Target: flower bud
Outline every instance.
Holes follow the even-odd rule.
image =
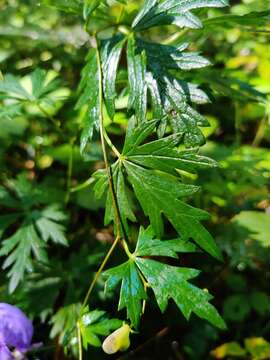
[[[131,330],[130,326],[126,324],[125,323],[122,327],[116,330],[105,339],[103,343],[102,347],[105,353],[109,354],[113,354],[119,351],[124,351],[128,349],[130,345],[130,341],[129,337]]]

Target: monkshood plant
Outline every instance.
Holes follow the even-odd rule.
[[[151,39],[151,28],[166,25],[195,29],[203,26],[195,10],[210,7],[222,7],[228,5],[227,0],[146,0],[137,11],[131,11],[126,1],[88,1],[84,3],[84,15],[87,30],[90,35],[91,45],[83,71],[79,90],[81,94],[76,108],[85,107],[84,125],[81,137],[81,152],[91,141],[94,133],[99,132],[101,140],[105,166],[105,170],[98,170],[93,176],[95,180],[94,190],[97,198],[106,197],[105,225],[114,224],[115,240],[91,285],[82,307],[81,314],[84,312],[97,278],[102,272],[106,280],[105,291],[112,291],[120,285],[118,310],[126,308],[126,320],[129,325],[125,325],[106,339],[102,349],[109,353],[127,349],[129,343],[128,336],[131,330],[138,330],[149,292],[153,291],[161,311],[165,311],[170,298],[188,320],[192,312],[220,328],[225,328],[225,323],[210,301],[212,297],[206,289],[201,289],[189,282],[199,274],[200,270],[170,265],[169,258],[178,258],[178,253],[193,252],[200,248],[220,260],[221,254],[212,237],[202,223],[210,217],[204,210],[191,206],[186,202],[200,189],[181,181],[181,171],[194,173],[198,168],[211,168],[217,165],[213,160],[199,155],[199,149],[205,140],[200,128],[209,125],[206,120],[192,105],[209,102],[207,94],[192,83],[183,80],[181,73],[211,65],[208,60],[196,52],[189,51],[189,44],[181,40],[176,46],[167,41],[157,43]],[[123,93],[128,95],[127,109],[129,120],[124,143],[122,149],[117,149],[106,132],[105,116],[113,122],[116,114],[115,100]],[[117,244],[126,251],[127,261],[103,272],[111,253],[116,250]],[[141,225],[135,249],[130,246],[130,223],[143,223],[140,208],[150,222],[146,228]],[[81,336],[85,347],[91,342],[84,319],[85,313],[78,323],[79,352],[82,359]],[[177,239],[165,240],[164,225],[168,221],[174,227]],[[98,17],[102,18],[102,25],[91,26]],[[104,28],[112,30],[110,36],[104,36]],[[108,161],[111,154],[115,157],[115,162]],[[118,338],[126,334],[122,344]]]
[[[191,82],[192,70],[210,66],[210,61],[192,50],[184,35],[188,29],[198,29],[202,27],[200,15],[204,16],[207,8],[228,6],[228,0],[147,0],[143,2],[119,0],[68,0],[43,1],[82,18],[88,37],[86,45],[90,48],[82,72],[76,109],[84,113],[80,143],[80,149],[82,154],[99,134],[105,167],[92,174],[92,181],[97,199],[106,198],[105,225],[113,224],[115,240],[100,266],[81,305],[76,309],[77,323],[69,328],[62,343],[75,345],[79,358],[83,359],[83,350],[90,346],[101,346],[100,337],[108,336],[103,343],[104,352],[111,353],[127,350],[130,342],[129,335],[140,330],[140,324],[150,293],[154,295],[161,312],[166,310],[169,300],[173,300],[186,319],[193,313],[219,328],[224,329],[226,325],[216,309],[210,302],[212,298],[209,292],[194,285],[192,280],[199,275],[200,270],[181,266],[178,260],[179,254],[192,253],[203,250],[218,260],[222,260],[222,255],[214,240],[202,222],[210,219],[208,212],[189,204],[198,191],[198,187],[187,183],[185,174],[192,174],[201,168],[210,169],[217,166],[215,161],[200,154],[200,147],[206,142],[201,128],[209,125],[207,120],[198,112],[197,105],[209,103],[209,96],[196,84]],[[31,189],[21,192],[19,184],[25,184],[24,179],[19,179],[16,186],[11,185],[1,190],[8,206],[19,208],[19,213],[9,215],[7,227],[12,224],[14,215],[23,225],[11,238],[4,240],[0,255],[7,256],[4,267],[9,268],[10,290],[14,291],[24,274],[31,265],[30,256],[46,261],[46,243],[49,239],[58,244],[67,245],[63,222],[65,217],[58,205],[36,200]],[[13,112],[21,112],[21,104],[32,103],[46,116],[53,121],[53,92],[58,86],[56,80],[48,80],[44,71],[37,70],[30,75],[32,93],[27,91],[11,76],[4,79],[0,85],[0,93],[6,98],[14,100],[7,110],[10,117]],[[95,284],[101,275],[106,279],[105,291],[119,293],[118,310],[126,309],[126,320],[109,319],[104,311],[92,309],[90,300]],[[105,126],[116,120],[119,98],[123,102],[128,119],[124,143],[120,147],[113,143]],[[107,267],[112,252],[125,251],[126,261],[112,268]],[[161,42],[155,40],[152,28],[168,29],[168,37]],[[20,258],[19,240],[22,236],[28,245],[24,259]],[[166,228],[174,229],[175,237],[169,240],[166,234]],[[130,239],[134,239],[134,225],[138,231],[135,247]]]

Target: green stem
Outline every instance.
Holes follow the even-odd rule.
[[[118,29],[122,34],[126,35],[130,35],[132,32],[127,26],[123,25],[119,25],[118,28]]]
[[[259,126],[254,139],[252,143],[253,148],[254,147],[258,147],[263,139],[266,131],[267,129],[267,117],[263,117],[260,122]]]
[[[121,156],[120,152],[117,149],[113,144],[107,133],[105,129],[104,130],[104,138],[106,141],[108,145],[119,159],[120,155]]]
[[[179,32],[177,32],[168,37],[167,39],[162,42],[165,45],[169,45],[176,42],[177,41],[182,37],[188,32],[188,29],[184,29],[186,30],[183,30]]]
[[[82,345],[81,336],[80,325],[78,321],[77,324],[77,330],[78,346],[79,356],[79,360],[83,360],[83,354]]]
[[[107,263],[114,249],[118,243],[119,239],[117,236],[107,254],[99,268],[92,281],[89,288],[82,305],[82,310],[84,309],[89,299],[95,285],[99,277]]]
[[[67,175],[67,187],[66,192],[65,201],[66,205],[68,203],[70,199],[71,187],[71,183],[73,168],[73,152],[74,140],[71,141],[71,146],[70,150],[68,166]]]
[[[86,180],[86,181],[81,184],[77,185],[77,186],[70,189],[70,191],[71,193],[83,190],[84,189],[91,185],[91,184],[95,182],[95,179],[92,177],[90,177],[90,178]]]

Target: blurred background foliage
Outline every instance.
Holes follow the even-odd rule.
[[[173,303],[162,319],[155,305],[146,310],[140,334],[133,337],[133,352],[120,359],[206,359],[215,358],[270,359],[270,296],[269,292],[270,272],[270,197],[269,193],[270,175],[270,0],[231,0],[231,8],[202,11],[201,15],[205,26],[202,30],[180,31],[172,27],[149,31],[152,37],[172,44],[184,39],[211,60],[213,67],[191,73],[192,80],[207,91],[213,103],[200,106],[200,110],[208,119],[211,126],[202,130],[208,140],[201,151],[219,162],[220,167],[210,171],[200,171],[199,175],[186,179],[202,186],[202,190],[196,199],[197,205],[213,214],[208,226],[223,251],[225,263],[218,263],[202,253],[183,260],[186,264],[196,267],[196,263],[205,269],[204,274],[200,279],[202,286],[207,286],[216,296],[215,300],[228,325],[228,331],[221,332],[195,317],[188,324],[177,311],[177,319]],[[57,205],[58,211],[53,218],[66,234],[60,239],[53,239],[47,249],[47,255],[50,259],[50,266],[38,264],[35,260],[25,266],[26,275],[13,294],[9,293],[7,275],[9,269],[0,272],[0,302],[15,303],[35,320],[36,340],[44,342],[44,350],[37,356],[42,359],[65,359],[61,346],[65,343],[64,333],[74,325],[78,311],[78,304],[113,238],[112,229],[103,229],[104,200],[95,200],[91,186],[90,174],[103,165],[98,138],[80,155],[78,135],[82,124],[83,110],[74,110],[77,97],[77,87],[87,51],[89,40],[78,9],[79,1],[70,1],[72,13],[66,12],[68,1],[0,0],[0,63],[1,75],[13,74],[9,81],[21,102],[9,95],[0,80],[0,166],[1,170],[0,205],[0,234],[5,234],[4,238],[12,236],[18,227],[18,222],[14,220],[14,207],[40,212]],[[127,122],[125,111],[126,97],[124,93],[117,101],[117,112],[114,124],[107,119],[107,129],[116,144],[121,145]],[[103,279],[100,279],[95,291],[94,306],[113,312],[116,302],[113,294],[103,294]],[[104,15],[87,25],[91,27],[109,26],[109,19]],[[125,21],[129,21],[140,2],[135,0],[128,5]],[[92,349],[91,355],[95,360],[108,358],[100,350]],[[21,205],[10,205],[11,197]],[[119,16],[117,6],[111,16]],[[5,254],[3,240],[1,254]],[[69,246],[58,246],[67,242]]]

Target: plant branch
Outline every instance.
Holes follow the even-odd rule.
[[[103,103],[102,71],[101,60],[100,52],[97,37],[95,37],[96,43],[97,60],[98,64],[99,76],[99,100],[100,132],[101,142],[104,161],[108,179],[109,189],[112,199],[112,204],[114,209],[116,224],[116,238],[102,263],[97,272],[92,282],[91,283],[82,305],[82,312],[89,299],[93,289],[98,279],[109,259],[114,249],[120,240],[122,231],[121,230],[122,225],[120,213],[114,189],[113,180],[110,166],[108,160],[105,141],[106,133],[104,126]],[[109,141],[113,147],[113,145],[107,136],[107,141]],[[115,147],[115,151],[117,151]]]

